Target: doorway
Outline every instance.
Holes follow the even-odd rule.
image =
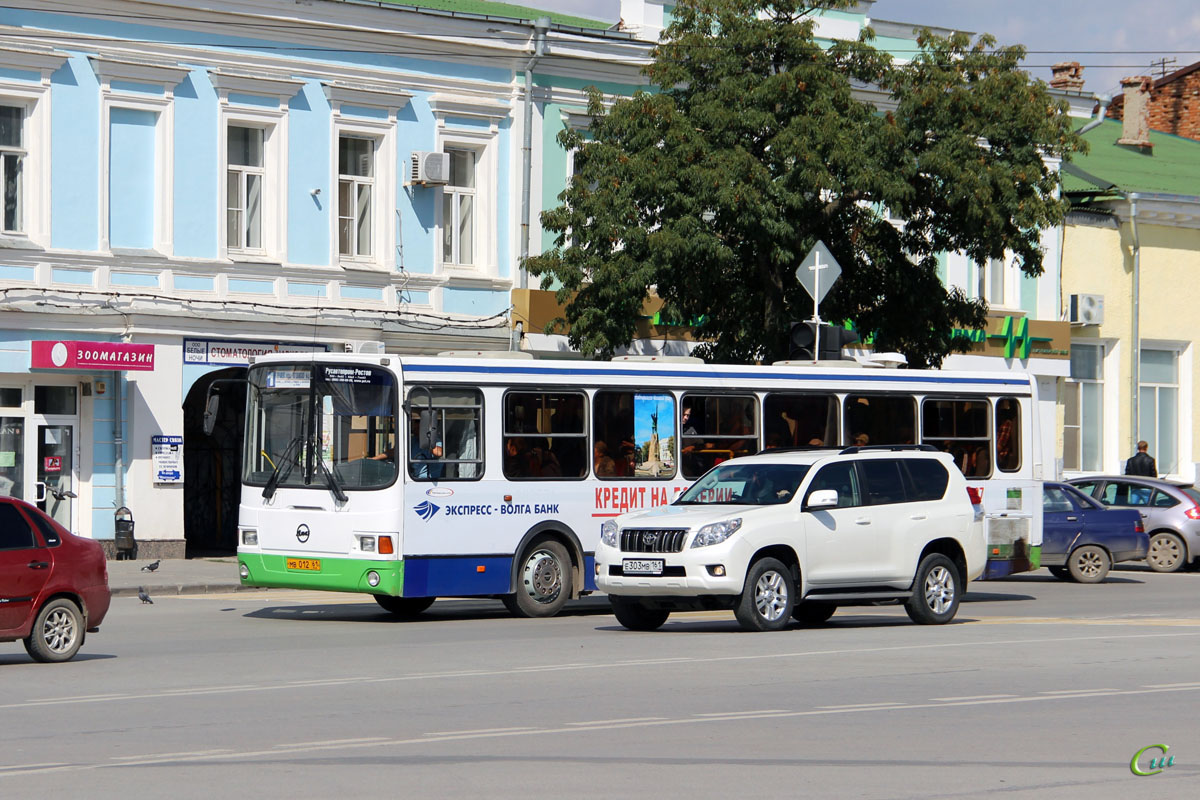
[[[238,513],[240,499],[241,449],[246,390],[244,382],[216,384],[212,393],[220,398],[212,435],[205,434],[203,422],[209,387],[219,380],[245,380],[247,368],[235,367],[208,373],[194,383],[184,402],[184,530],[187,558],[236,554]]]

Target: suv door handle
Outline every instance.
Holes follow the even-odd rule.
[[[913,514],[910,518],[918,521],[927,519],[927,514]]]
[[[871,521],[870,517],[860,517],[855,519],[855,523],[859,525],[870,525]]]
[[[45,569],[50,566],[50,562],[40,561],[31,561],[27,566],[31,569]]]

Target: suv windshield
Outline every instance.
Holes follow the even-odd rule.
[[[341,490],[374,489],[392,485],[398,474],[396,455],[397,391],[395,377],[388,371],[366,365],[271,364],[249,370],[250,391],[243,463],[243,481],[248,485],[321,488],[340,494]]]
[[[769,505],[787,503],[792,499],[809,468],[808,464],[788,464],[758,463],[742,464],[731,463],[718,466],[704,475],[675,501],[675,505],[706,505],[710,504]]]

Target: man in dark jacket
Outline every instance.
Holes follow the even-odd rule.
[[[1137,453],[1126,461],[1125,474],[1152,477],[1157,477],[1157,473],[1155,459],[1148,454],[1148,443],[1144,440],[1137,442]]]

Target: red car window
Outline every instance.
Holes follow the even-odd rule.
[[[0,503],[0,550],[33,549],[36,545],[33,530],[16,506],[9,503]]]
[[[40,532],[47,547],[56,547],[61,544],[61,535],[56,527],[54,522],[39,511],[34,509],[27,509],[27,514],[32,520],[35,526]]]

